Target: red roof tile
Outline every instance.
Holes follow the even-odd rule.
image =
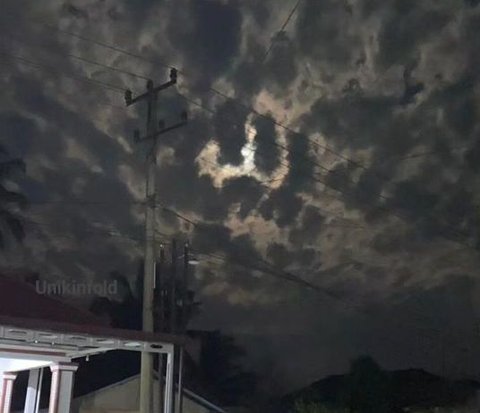
[[[39,294],[32,285],[18,280],[12,277],[0,274],[0,324],[16,327],[58,332],[84,334],[96,336],[105,336],[122,339],[155,342],[163,342],[184,345],[190,344],[189,340],[182,336],[166,334],[148,333],[140,331],[119,329],[110,327],[105,321],[94,316],[88,312],[73,307],[56,298],[45,295]]]
[[[39,294],[32,285],[18,280],[11,277],[0,274],[0,316],[9,317],[16,317],[26,319],[32,319],[57,322],[66,322],[70,324],[105,326],[106,322],[98,318],[86,311],[81,310],[67,304],[56,298]]]

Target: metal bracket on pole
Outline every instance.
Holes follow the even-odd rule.
[[[159,130],[155,132],[142,137],[141,138],[139,130],[134,130],[134,139],[135,143],[139,143],[143,141],[150,140],[154,139],[161,135],[166,133],[184,126],[188,123],[188,117],[187,112],[182,112],[180,116],[181,116],[182,121],[166,128],[164,121],[159,121]]]
[[[144,93],[134,98],[133,99],[133,94],[131,90],[125,90],[125,102],[127,106],[129,106],[141,100],[149,97],[150,95],[155,94],[176,84],[177,82],[177,73],[178,73],[176,69],[172,68],[170,72],[170,81],[167,82],[156,87],[153,87],[153,81],[149,80],[147,84],[147,92]]]

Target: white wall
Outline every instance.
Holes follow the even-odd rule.
[[[117,413],[138,412],[139,396],[139,377],[137,376],[124,381],[73,400],[72,404],[71,413]],[[210,410],[184,397],[184,413],[209,413]],[[154,411],[158,412],[158,392],[154,391]],[[154,389],[158,388],[158,380],[154,381]]]

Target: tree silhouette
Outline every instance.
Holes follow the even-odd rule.
[[[225,405],[232,406],[245,403],[245,400],[252,400],[256,392],[256,377],[254,373],[245,370],[241,362],[245,354],[244,350],[236,344],[233,338],[223,334],[220,331],[208,332],[204,337],[200,358],[199,367],[204,378],[217,390],[215,395],[220,402]]]
[[[19,159],[10,159],[6,150],[0,145],[0,155],[5,159],[0,162],[0,248],[3,249],[6,247],[6,239],[7,233],[11,234],[18,242],[22,241],[24,237],[24,229],[21,218],[18,213],[18,209],[26,206],[27,202],[25,196],[17,192],[8,189],[7,182],[10,177],[15,173],[20,172],[25,172],[25,164],[23,160]]]
[[[352,361],[348,378],[348,405],[351,412],[366,413],[381,413],[389,411],[389,387],[388,376],[372,358],[368,356],[362,356]]]
[[[187,353],[186,364],[187,375],[189,379],[194,376],[204,384],[214,398],[225,405],[235,405],[251,398],[256,388],[256,380],[254,374],[243,369],[241,362],[245,352],[235,343],[233,338],[225,335],[218,331],[212,332],[192,332],[193,337],[201,341],[201,349],[199,357],[196,363]],[[113,327],[140,330],[142,326],[143,262],[138,269],[133,287],[125,275],[115,271],[110,274],[110,278],[116,281],[123,299],[117,300],[106,297],[97,297],[93,299],[90,309],[95,315],[108,315]],[[194,291],[188,290],[183,321],[183,325],[179,324],[179,331],[184,331],[189,322],[200,310],[200,304],[195,298]],[[155,331],[163,332],[168,331],[168,322],[161,325],[160,320],[169,320],[170,314],[170,305],[161,306],[158,299],[154,303],[154,311],[157,315],[155,325]],[[163,291],[163,297],[166,303],[170,303],[171,291],[167,276]],[[181,300],[175,300],[177,307],[177,314],[180,314],[181,306]],[[163,317],[157,316],[163,311]]]
[[[143,261],[139,264],[133,287],[129,281],[129,277],[117,271],[110,272],[110,279],[116,282],[120,290],[121,300],[105,297],[95,297],[90,306],[90,310],[97,315],[107,315],[110,319],[111,323],[113,327],[137,330],[142,330],[143,285],[143,278],[144,270]],[[157,332],[169,332],[169,324],[166,320],[170,320],[171,314],[171,289],[169,288],[171,280],[167,276],[163,288],[155,295],[154,306],[155,321],[154,330]],[[200,303],[195,300],[194,291],[187,290],[185,304],[183,307],[177,288],[177,297],[175,297],[175,316],[177,320],[178,330],[183,331],[191,320],[199,311]],[[182,323],[178,323],[179,314],[182,314]],[[163,296],[163,306],[160,300],[160,296]]]

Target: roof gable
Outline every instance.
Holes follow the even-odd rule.
[[[73,307],[56,298],[46,295],[39,294],[33,286],[12,277],[0,273],[0,316],[12,318],[16,318],[42,320],[49,322],[63,322],[73,324],[101,326],[105,326],[106,322],[85,311]]]

